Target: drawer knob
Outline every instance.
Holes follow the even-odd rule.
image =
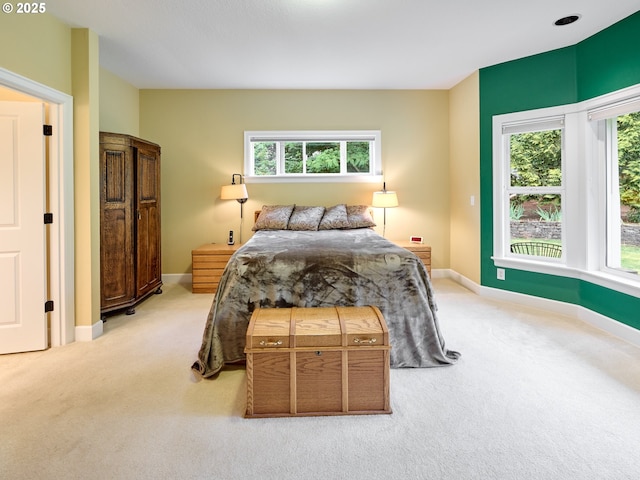
[[[272,347],[276,347],[282,345],[282,340],[272,341],[265,341],[263,340],[259,342],[260,347],[261,346]]]
[[[354,343],[359,344],[372,344],[376,343],[377,339],[375,338],[365,339],[355,338],[354,341]]]

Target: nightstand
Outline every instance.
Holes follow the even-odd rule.
[[[427,269],[427,270],[431,278],[431,246],[423,244],[414,243],[407,241],[393,241],[398,245],[412,252],[418,256],[422,261]]]
[[[192,293],[216,293],[222,274],[232,254],[241,246],[237,245],[215,244],[206,244],[196,249],[192,250]]]

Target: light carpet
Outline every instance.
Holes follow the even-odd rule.
[[[165,285],[164,292],[140,304],[135,315],[110,317],[102,337],[90,343],[79,342],[41,352],[0,356],[0,478],[5,479],[439,479],[640,479],[640,349],[573,319],[479,297],[448,279],[434,280],[442,330],[449,348],[462,352],[462,358],[454,367],[391,370],[391,415],[255,419],[245,419],[245,368],[227,368],[215,380],[200,380],[189,370],[198,350],[212,295],[192,295],[187,285]]]

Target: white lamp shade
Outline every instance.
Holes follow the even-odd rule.
[[[372,203],[372,207],[379,208],[392,208],[398,206],[398,199],[395,191],[377,191],[373,193]]]
[[[235,200],[248,198],[248,193],[245,184],[233,184],[229,185],[222,186],[220,197],[223,200],[228,200],[235,199]]]

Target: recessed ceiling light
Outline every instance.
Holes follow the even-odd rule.
[[[571,15],[563,17],[559,19],[554,22],[554,25],[559,26],[563,26],[571,24],[575,22],[580,19],[580,15],[578,14],[576,15]]]

